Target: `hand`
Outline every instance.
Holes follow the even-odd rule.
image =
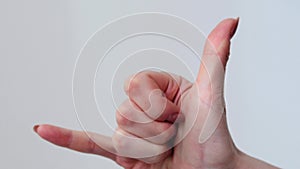
[[[39,125],[34,127],[35,131],[43,138],[57,145],[65,147],[82,152],[97,154],[112,159],[125,168],[142,169],[162,169],[221,168],[274,168],[272,166],[248,156],[238,150],[234,144],[230,135],[227,125],[223,94],[224,71],[228,59],[230,46],[230,40],[234,34],[238,24],[238,19],[226,19],[217,25],[215,29],[211,32],[206,43],[199,71],[196,82],[192,83],[179,76],[169,74],[165,72],[157,72],[149,71],[141,72],[131,77],[125,84],[125,91],[129,98],[118,109],[116,115],[118,126],[116,132],[112,138],[93,133],[88,134],[94,138],[91,140],[84,131],[75,131],[49,125]],[[97,144],[93,141],[97,140]]]

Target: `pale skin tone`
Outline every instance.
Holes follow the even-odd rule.
[[[217,86],[223,86],[224,71],[217,71],[218,68],[224,70],[229,57],[230,41],[236,30],[238,23],[238,19],[227,19],[219,23],[210,34],[204,48],[203,57],[211,61],[217,60],[208,57],[217,57],[222,65],[217,67],[211,66],[209,72],[202,61],[196,82],[192,83],[179,76],[169,74],[165,72],[161,72],[145,71],[137,74],[125,82],[125,91],[128,96],[128,100],[123,103],[116,112],[116,117],[118,125],[115,135],[111,138],[100,135],[90,134],[97,137],[97,145],[85,132],[66,129],[50,125],[38,125],[33,128],[42,138],[54,144],[74,150],[86,153],[90,153],[106,157],[115,161],[121,166],[127,169],[200,169],[204,168],[211,169],[228,169],[241,168],[239,169],[253,168],[262,169],[260,168],[272,169],[276,167],[242,153],[234,144],[227,126],[225,108],[217,109],[221,113],[221,118],[212,134],[205,142],[199,144],[199,136],[209,112],[208,108],[213,104],[212,97],[217,95],[216,91],[212,90],[212,83]],[[166,149],[170,144],[171,140],[178,139],[185,127],[191,125],[191,129],[183,139],[171,149]],[[150,103],[149,98],[152,91],[161,91],[163,94],[152,97],[156,100]],[[164,108],[158,115],[154,109],[159,107],[159,103],[166,103]],[[123,135],[139,139],[138,143],[134,142]],[[148,157],[137,156],[147,154],[155,154],[154,156]],[[135,120],[149,121],[149,123],[140,123]],[[152,137],[164,132],[161,137]],[[189,124],[193,118],[195,123]],[[198,106],[197,111],[191,111]],[[152,109],[148,107],[157,106]],[[210,72],[220,72],[214,74]],[[166,102],[160,100],[167,99]],[[195,92],[196,88],[199,93]],[[176,125],[171,125],[175,122]],[[142,154],[139,153],[143,150]]]

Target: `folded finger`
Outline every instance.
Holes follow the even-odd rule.
[[[119,128],[118,128],[112,138],[112,142],[119,156],[127,157],[136,159],[140,159],[158,156],[166,152],[171,148],[165,145],[160,145],[154,144],[143,139],[137,137]]]
[[[117,112],[116,115],[118,126],[123,130],[127,132],[140,138],[142,138],[152,143],[157,144],[165,144],[168,142],[175,136],[176,132],[176,126],[177,125],[166,122],[164,122],[152,121],[148,123],[141,123],[135,122],[130,120],[130,117],[126,116],[127,115],[131,113],[122,112],[124,113]],[[150,120],[152,119],[147,119]]]
[[[178,94],[179,89],[179,85],[177,81],[171,76],[163,72],[145,71],[137,74],[131,77],[125,84],[125,90],[129,97],[129,99],[133,102],[144,112],[152,119],[160,121],[170,121],[174,120],[179,113],[180,109],[177,105],[173,103],[174,100]]]

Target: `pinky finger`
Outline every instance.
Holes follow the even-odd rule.
[[[56,145],[77,151],[85,153],[88,153],[100,155],[111,159],[115,161],[116,159],[115,150],[112,144],[112,141],[110,137],[108,137],[101,135],[93,133],[88,133],[88,134],[83,131],[76,131],[50,125],[44,124],[46,125],[38,125],[34,126],[34,130],[39,136],[48,141]]]

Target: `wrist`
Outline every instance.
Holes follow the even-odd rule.
[[[278,169],[278,167],[273,166],[265,162],[250,156],[240,151],[238,151],[236,164],[234,168],[235,169]]]

